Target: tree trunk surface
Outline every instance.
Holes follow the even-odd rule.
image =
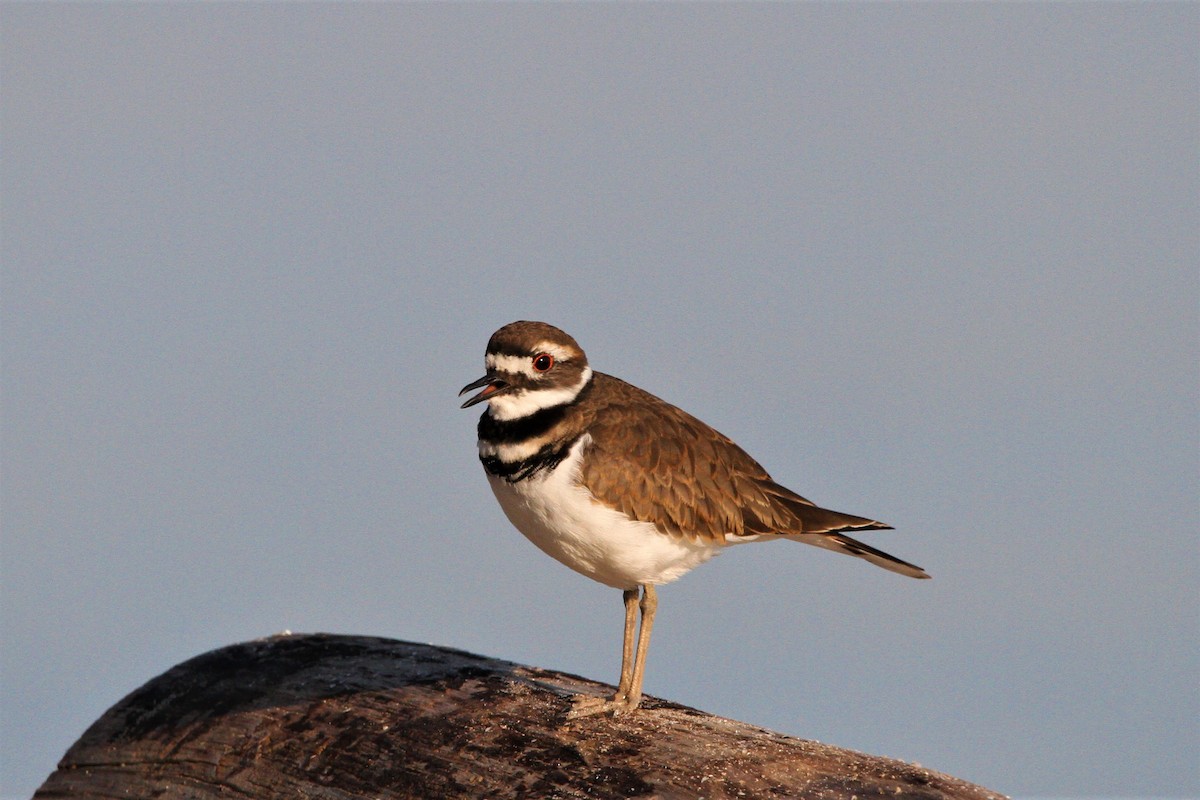
[[[55,798],[315,798],[321,800],[416,798],[757,798],[979,800],[1003,796],[924,767],[799,739],[649,697],[634,714],[566,720],[572,694],[609,695],[613,688],[571,675],[519,665],[451,649],[378,638],[315,634],[283,635],[221,648],[184,662],[142,686],[109,710],[81,736],[35,795],[35,800]]]

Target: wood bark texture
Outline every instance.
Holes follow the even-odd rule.
[[[524,666],[451,649],[376,638],[315,634],[278,636],[217,649],[176,666],[122,699],[84,733],[35,795],[35,800],[109,798],[313,798],[321,800],[425,798],[744,798],[992,800],[1002,795],[919,766],[806,741],[652,698],[633,714],[565,720],[572,694],[609,694],[613,688],[566,674]]]

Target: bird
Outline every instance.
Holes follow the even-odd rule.
[[[622,592],[625,613],[620,678],[613,697],[576,696],[567,718],[632,712],[641,702],[647,653],[657,605],[657,587],[675,580],[729,546],[745,542],[787,539],[854,556],[909,578],[929,578],[925,570],[849,537],[852,532],[893,529],[881,521],[824,509],[774,481],[763,467],[728,437],[679,408],[616,377],[592,369],[577,340],[551,324],[521,320],[502,326],[491,335],[485,351],[486,375],[464,386],[458,396],[477,390],[460,408],[488,404],[477,423],[478,453],[490,487],[508,520],[540,550],[578,573]]]

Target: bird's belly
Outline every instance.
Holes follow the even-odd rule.
[[[544,552],[579,573],[614,588],[631,589],[641,584],[660,584],[673,581],[717,553],[722,545],[706,541],[694,541],[662,533],[650,523],[631,520],[621,513],[599,503],[576,479],[583,442],[581,440],[555,469],[512,484],[489,474],[489,483],[507,517],[516,528]]]

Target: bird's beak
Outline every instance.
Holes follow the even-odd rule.
[[[493,395],[507,388],[508,384],[503,380],[493,375],[489,374],[463,387],[459,393],[459,397],[469,391],[483,387],[482,391],[471,397],[462,404],[461,408],[466,408],[489,399]]]

